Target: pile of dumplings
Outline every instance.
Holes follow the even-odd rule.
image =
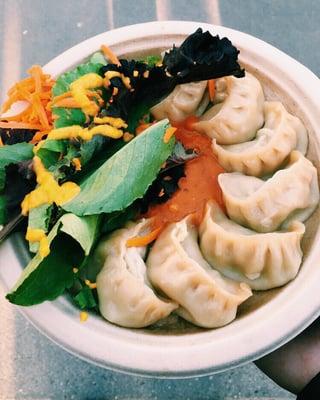
[[[282,103],[277,101],[266,101],[260,82],[251,74],[247,72],[244,78],[227,77],[216,80],[214,105],[206,111],[209,101],[206,81],[177,86],[169,96],[153,108],[152,112],[156,119],[168,118],[175,121],[183,120],[190,115],[196,115],[200,117],[193,129],[212,137],[212,149],[219,162],[226,172],[219,175],[218,179],[223,195],[227,216],[214,201],[208,202],[203,220],[198,228],[193,225],[190,216],[165,228],[155,242],[146,257],[147,248],[143,247],[127,247],[126,243],[129,238],[142,235],[148,230],[149,221],[145,219],[127,224],[125,228],[118,230],[100,242],[93,260],[101,268],[97,278],[97,288],[101,315],[109,321],[124,327],[136,328],[148,326],[166,317],[173,312],[195,325],[206,328],[221,327],[231,322],[236,316],[238,306],[252,295],[252,290],[265,290],[281,286],[295,278],[302,261],[301,241],[305,231],[304,221],[310,217],[319,203],[319,191],[316,167],[305,157],[308,145],[308,135],[304,126],[298,118],[288,113]]]

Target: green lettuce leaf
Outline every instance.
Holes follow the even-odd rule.
[[[5,167],[11,164],[15,164],[19,162],[29,160],[33,158],[33,145],[28,143],[19,143],[11,145],[7,145],[0,147],[0,190],[3,190],[5,183]]]
[[[65,289],[70,288],[76,278],[73,269],[81,264],[86,255],[88,255],[96,239],[99,230],[100,216],[95,216],[85,217],[81,218],[71,214],[64,214],[58,221],[49,233],[48,238],[50,245],[50,253],[46,258],[42,259],[38,252],[35,256],[29,263],[22,273],[20,278],[10,293],[6,296],[9,301],[15,304],[26,306],[37,304],[47,300],[53,300],[63,293]]]
[[[54,96],[60,95],[68,91],[71,83],[87,73],[99,73],[101,67],[106,64],[106,60],[100,52],[96,52],[98,53],[93,54],[89,61],[89,62],[79,65],[72,70],[60,75],[53,87],[52,92]],[[54,107],[52,110],[54,115],[59,118],[57,118],[54,123],[54,127],[57,128],[74,125],[82,125],[86,122],[86,118],[84,113],[80,109],[60,108]]]
[[[45,167],[51,172],[52,172],[56,180],[64,180],[68,178],[75,173],[75,168],[72,162],[73,159],[80,157],[81,152],[80,149],[80,143],[67,140],[49,140],[47,139],[38,151],[37,154],[41,159]]]
[[[97,302],[94,295],[92,290],[88,286],[84,284],[81,289],[76,295],[72,296],[73,300],[77,306],[79,308],[83,310],[86,309],[96,308],[97,306]]]
[[[140,209],[139,203],[135,202],[128,207],[122,211],[116,211],[112,213],[103,215],[101,227],[101,231],[103,234],[110,233],[115,230],[121,228],[130,220],[134,220],[139,213]]]
[[[49,168],[54,167],[60,158],[60,154],[62,154],[66,151],[68,144],[69,141],[65,140],[52,140],[46,139],[40,148],[37,152],[37,156],[40,157],[40,158],[46,169],[51,169]]]
[[[7,219],[7,204],[6,197],[4,195],[0,195],[0,225],[2,225],[6,223]]]
[[[109,213],[125,209],[137,199],[142,197],[157,175],[162,165],[167,159],[172,152],[176,140],[172,137],[168,143],[164,143],[163,137],[166,129],[170,126],[168,120],[163,120],[152,126],[131,141],[111,157],[94,172],[80,183],[81,191],[74,199],[62,206],[65,210],[80,216],[104,213]]]
[[[52,212],[53,207],[51,205],[45,204],[40,206],[39,206],[30,210],[28,217],[28,228],[36,229],[40,229],[44,231],[46,233],[48,232],[49,224]],[[37,242],[29,242],[29,248],[30,252],[35,253],[39,250],[39,243]]]

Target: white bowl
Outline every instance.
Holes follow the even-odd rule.
[[[173,317],[166,326],[159,324],[156,328],[136,330],[120,328],[107,322],[97,316],[91,315],[86,323],[79,323],[79,312],[65,297],[33,307],[20,308],[25,316],[44,334],[71,353],[103,367],[136,374],[169,378],[199,376],[222,371],[261,357],[288,341],[300,332],[320,314],[320,286],[319,209],[307,223],[307,232],[303,242],[304,258],[303,265],[296,279],[282,288],[264,292],[254,296],[240,308],[237,319],[226,327],[212,330],[199,329],[188,324],[177,323]],[[55,58],[44,67],[46,71],[56,76],[80,63],[98,49],[103,42],[108,45],[120,56],[131,56],[156,53],[182,42],[184,38],[200,26],[214,34],[228,37],[240,50],[240,62],[259,78],[269,99],[280,99],[291,112],[302,119],[310,134],[309,158],[319,167],[319,154],[320,100],[320,84],[318,78],[306,68],[290,57],[265,42],[243,33],[231,29],[193,22],[170,21],[166,22],[153,22],[126,27],[104,33],[83,42]],[[2,245],[0,252],[1,261],[0,278],[8,289],[12,287],[29,259],[29,255],[22,237],[17,235]]]

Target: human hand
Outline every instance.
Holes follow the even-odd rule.
[[[296,338],[279,349],[257,361],[256,365],[266,374],[278,384],[284,388],[294,393],[299,393],[311,380],[315,376],[320,372],[320,318],[315,322]]]

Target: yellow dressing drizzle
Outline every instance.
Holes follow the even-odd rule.
[[[92,139],[93,136],[98,134],[116,139],[120,138],[124,135],[122,131],[110,125],[101,125],[94,127],[90,129],[86,128],[81,128],[83,127],[76,125],[72,125],[74,126],[65,127],[52,130],[48,135],[48,139],[54,139],[58,140],[61,139],[65,139],[80,138],[87,141]]]
[[[81,311],[80,314],[80,321],[83,322],[87,321],[88,317],[88,313],[84,311]]]
[[[95,117],[93,121],[96,124],[108,124],[116,128],[127,128],[128,126],[124,120],[120,118],[110,117],[111,116],[107,116],[103,117]]]
[[[45,258],[50,252],[50,248],[48,239],[44,230],[40,229],[36,229],[28,227],[26,235],[26,240],[30,242],[39,242],[39,253],[42,258]]]
[[[43,144],[44,144],[45,140],[41,140],[36,144],[35,144],[33,148],[33,152],[36,156],[36,154]]]
[[[89,73],[84,75],[70,84],[71,93],[74,99],[80,106],[84,113],[91,116],[95,116],[99,110],[99,106],[95,102],[90,100],[87,95],[87,90],[103,86],[104,80],[102,77],[95,73]]]
[[[105,80],[104,82],[106,87],[110,85],[110,79],[117,77],[121,78],[121,79],[123,83],[126,87],[127,89],[131,89],[131,83],[130,78],[125,76],[121,73],[117,71],[107,71],[105,74]]]
[[[57,205],[61,205],[69,201],[80,192],[80,187],[76,184],[72,182],[66,182],[61,185],[54,179],[53,174],[46,170],[38,156],[33,157],[33,165],[36,176],[38,187],[28,194],[25,197],[21,205],[23,215],[27,215],[30,209],[35,208],[46,203],[50,204],[54,203]]]

